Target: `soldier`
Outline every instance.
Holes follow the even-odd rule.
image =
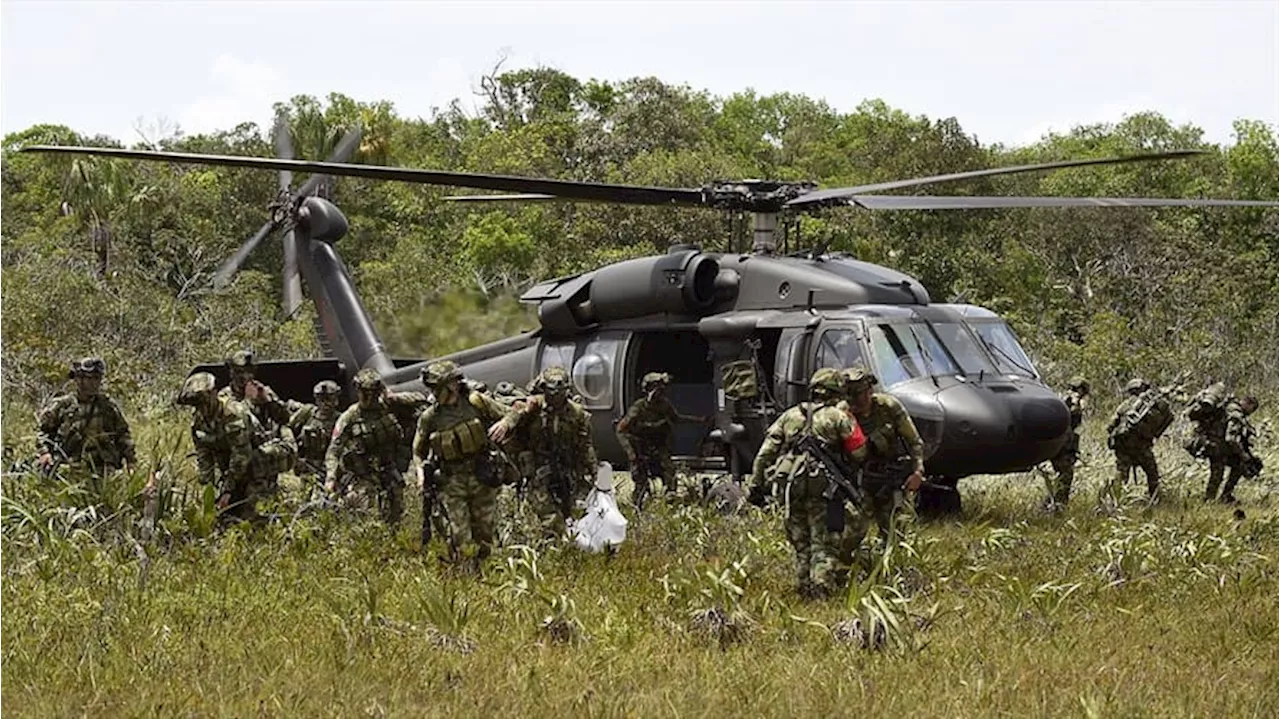
[[[225,361],[230,377],[229,384],[218,392],[220,396],[232,398],[247,404],[261,425],[273,433],[278,427],[288,424],[292,413],[303,406],[300,403],[282,400],[271,388],[255,379],[256,371],[254,353],[249,350],[239,350],[228,356]]]
[[[841,407],[851,411],[866,438],[868,452],[863,469],[862,485],[864,499],[862,516],[846,538],[844,550],[850,558],[865,537],[871,518],[876,523],[881,539],[886,545],[901,538],[901,532],[896,523],[898,512],[904,505],[904,493],[917,491],[923,482],[923,443],[912,419],[898,399],[887,393],[874,392],[873,388],[877,383],[877,377],[860,366],[844,369],[845,391],[849,401]]]
[[[787,508],[785,527],[788,540],[796,554],[797,591],[803,598],[819,598],[839,588],[844,574],[839,548],[840,528],[829,525],[828,511],[839,511],[844,522],[845,512],[841,495],[831,498],[830,486],[838,479],[849,482],[866,453],[865,439],[849,413],[837,407],[845,385],[838,370],[824,367],[815,372],[809,383],[811,399],[787,410],[770,427],[754,461],[749,493],[757,505],[773,485],[781,485]]]
[[[129,425],[117,404],[100,390],[106,367],[102,358],[91,357],[71,362],[68,377],[76,383],[75,393],[57,396],[37,414],[38,435],[37,440],[38,451],[37,466],[45,472],[51,472],[56,465],[66,462],[79,469],[86,470],[95,483],[108,470],[131,466],[136,462],[136,455]]]
[[[424,547],[429,536],[431,498],[438,494],[450,535],[450,545],[454,558],[481,563],[490,553],[494,536],[497,495],[503,479],[503,468],[487,435],[487,429],[506,415],[507,409],[488,396],[470,387],[455,362],[434,362],[421,372],[422,382],[432,391],[437,401],[420,415],[413,444],[413,455],[421,464],[424,505],[423,525]]]
[[[1257,408],[1258,402],[1254,396],[1246,396],[1238,401],[1234,399],[1228,402],[1226,410],[1225,455],[1225,463],[1230,471],[1219,501],[1226,503],[1235,503],[1234,490],[1241,477],[1256,477],[1261,471],[1263,461],[1252,452],[1252,440],[1256,436],[1256,432],[1248,418]],[[1206,491],[1206,498],[1212,500],[1217,488],[1211,477],[1210,483]]]
[[[376,496],[383,520],[393,527],[397,525],[403,513],[403,479],[400,467],[408,464],[401,426],[385,401],[386,387],[377,371],[369,368],[359,371],[354,380],[358,401],[339,416],[325,458],[325,488],[330,493],[342,497],[352,490],[359,494]]]
[[[643,396],[636,400],[616,426],[617,435],[626,453],[635,489],[634,504],[641,509],[650,488],[653,470],[657,469],[668,496],[677,491],[676,474],[669,447],[674,426],[681,421],[704,423],[705,417],[680,414],[664,393],[670,379],[670,374],[652,372],[644,375],[641,385]]]
[[[531,385],[535,393],[490,428],[489,437],[505,449],[515,443],[533,452],[533,475],[530,486],[534,506],[540,517],[545,535],[551,537],[558,536],[566,529],[575,499],[586,494],[594,484],[597,468],[596,453],[591,439],[589,415],[581,406],[570,400],[570,378],[564,367],[547,367]]]
[[[325,380],[316,384],[313,389],[314,404],[303,405],[290,418],[289,425],[298,442],[298,455],[294,470],[299,477],[319,479],[323,477],[325,456],[339,415],[340,386],[332,380]]]
[[[1134,467],[1141,467],[1146,477],[1149,499],[1154,500],[1158,498],[1160,476],[1153,450],[1153,444],[1158,435],[1144,429],[1150,421],[1146,418],[1155,404],[1154,391],[1145,379],[1135,378],[1126,383],[1125,391],[1128,396],[1116,409],[1108,425],[1108,447],[1115,452],[1117,472],[1112,481],[1104,485],[1100,498],[1108,498],[1114,502],[1121,487]]]
[[[1075,376],[1070,380],[1067,392],[1060,396],[1070,414],[1070,430],[1067,440],[1057,455],[1050,460],[1057,475],[1055,479],[1046,477],[1046,483],[1049,495],[1048,504],[1053,508],[1065,508],[1068,503],[1074,475],[1074,468],[1079,456],[1079,428],[1082,422],[1083,413],[1090,387],[1087,381],[1081,376]]]
[[[256,504],[264,492],[262,478],[254,472],[254,445],[257,422],[251,411],[242,403],[216,391],[216,380],[212,374],[201,372],[187,378],[176,400],[177,404],[191,406],[195,409],[191,431],[200,482],[216,487],[218,509],[228,516],[249,520],[259,519]]]

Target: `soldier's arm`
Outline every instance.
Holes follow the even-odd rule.
[[[541,400],[537,397],[533,397],[522,403],[519,403],[490,428],[489,435],[492,440],[502,446],[507,447],[516,433],[528,420],[527,418],[541,411]]]
[[[430,442],[430,436],[436,410],[436,406],[430,406],[418,418],[415,434],[412,445],[414,457],[419,461],[426,460],[428,455],[431,451]]]
[[[312,417],[317,406],[309,404],[301,404],[292,414],[287,424],[296,435],[300,435],[302,430]]]
[[[753,463],[753,467],[749,489],[758,491],[764,488],[766,470],[774,464],[778,458],[785,436],[785,421],[788,415],[784,413],[769,428]]]
[[[349,439],[347,428],[351,416],[350,411],[344,411],[339,417],[335,425],[330,443],[325,456],[325,473],[326,481],[333,481],[337,479],[339,467]]]
[[[679,411],[668,398],[665,403],[665,419],[673,425],[682,422],[698,423],[704,421],[706,418],[696,415],[683,414]]]
[[[893,415],[895,429],[906,446],[906,448],[914,463],[914,471],[923,473],[923,443],[915,425],[909,414],[900,402],[893,398],[891,408]]]
[[[226,425],[227,440],[230,451],[230,459],[227,472],[229,480],[226,484],[247,482],[250,477],[253,452],[253,419],[247,406],[236,402],[229,402],[227,406],[236,414],[236,419]]]
[[[469,398],[472,405],[480,414],[485,422],[489,424],[500,420],[508,414],[509,409],[488,395],[478,392],[471,392]]]
[[[120,407],[115,401],[109,399],[108,404],[111,410],[111,431],[119,456],[130,465],[136,464],[136,448],[131,433],[131,428]]]
[[[1239,451],[1244,449],[1247,438],[1247,419],[1238,406],[1233,404],[1228,407],[1225,435],[1225,440],[1228,446],[1234,450]]]
[[[636,401],[629,407],[627,412],[624,416],[618,423],[616,427],[616,432],[620,435],[630,436],[638,428],[638,424],[644,402],[642,399]]]
[[[59,448],[58,432],[62,423],[65,410],[67,405],[65,396],[56,398],[36,415],[38,428],[37,439],[38,454],[44,454],[57,455]]]
[[[577,431],[576,435],[581,459],[585,462],[586,473],[593,478],[598,464],[598,460],[591,434],[590,415],[585,409],[575,406],[574,410],[577,417]]]
[[[214,484],[217,478],[217,462],[212,450],[202,443],[195,441],[194,430],[192,431],[192,439],[194,446],[197,468],[198,479],[201,484]]]

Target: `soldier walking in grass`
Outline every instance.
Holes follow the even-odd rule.
[[[669,374],[653,372],[643,375],[641,386],[643,396],[636,400],[616,426],[617,435],[626,453],[635,490],[633,501],[637,508],[642,508],[654,474],[660,475],[668,497],[677,491],[676,470],[671,458],[670,444],[675,425],[681,422],[706,422],[706,417],[682,415],[665,395],[665,390],[671,379]]]
[[[1062,509],[1067,506],[1074,477],[1074,469],[1079,457],[1079,449],[1080,439],[1079,430],[1090,389],[1088,382],[1082,376],[1076,376],[1070,380],[1067,391],[1060,396],[1070,415],[1070,428],[1067,440],[1059,452],[1050,460],[1057,477],[1045,477],[1048,491],[1048,503],[1051,508]]]
[[[129,424],[116,402],[100,390],[107,366],[101,358],[89,357],[71,363],[68,378],[75,382],[75,392],[58,396],[37,413],[37,467],[48,474],[59,464],[66,464],[77,473],[86,475],[96,484],[107,471],[129,467],[137,462]]]
[[[1127,396],[1115,410],[1107,427],[1109,448],[1114,452],[1116,459],[1116,472],[1111,482],[1104,485],[1100,499],[1116,502],[1121,488],[1134,468],[1141,468],[1146,478],[1149,499],[1153,501],[1159,497],[1160,476],[1153,450],[1154,443],[1173,419],[1167,400],[1144,379],[1134,378],[1128,382],[1125,388]]]
[[[231,397],[217,392],[213,374],[201,372],[187,378],[176,400],[178,404],[194,408],[191,432],[200,483],[215,487],[217,508],[226,516],[246,520],[259,520],[256,503],[267,494],[264,475],[255,471],[254,461],[257,420],[247,406]]]
[[[332,380],[325,380],[316,384],[313,389],[314,404],[304,405],[292,414],[289,424],[298,443],[298,455],[294,470],[300,478],[319,480],[324,477],[324,460],[339,416],[340,386]]]
[[[386,388],[380,375],[374,369],[362,369],[354,380],[358,401],[339,416],[333,431],[333,436],[325,457],[325,489],[337,497],[364,498],[376,501],[383,520],[392,527],[398,525],[403,513],[403,477],[400,467],[409,465],[400,422],[389,408],[385,398]]]

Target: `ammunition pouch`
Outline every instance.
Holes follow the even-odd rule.
[[[433,451],[445,461],[455,461],[473,456],[485,449],[487,445],[487,437],[483,424],[479,418],[472,419],[433,433],[428,438]]]

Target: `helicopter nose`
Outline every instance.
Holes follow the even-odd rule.
[[[944,389],[937,398],[945,414],[944,441],[937,462],[963,469],[966,474],[997,473],[1025,470],[1054,456],[1070,426],[1070,417],[1064,404],[1048,390],[1030,385],[984,385],[967,383]]]

